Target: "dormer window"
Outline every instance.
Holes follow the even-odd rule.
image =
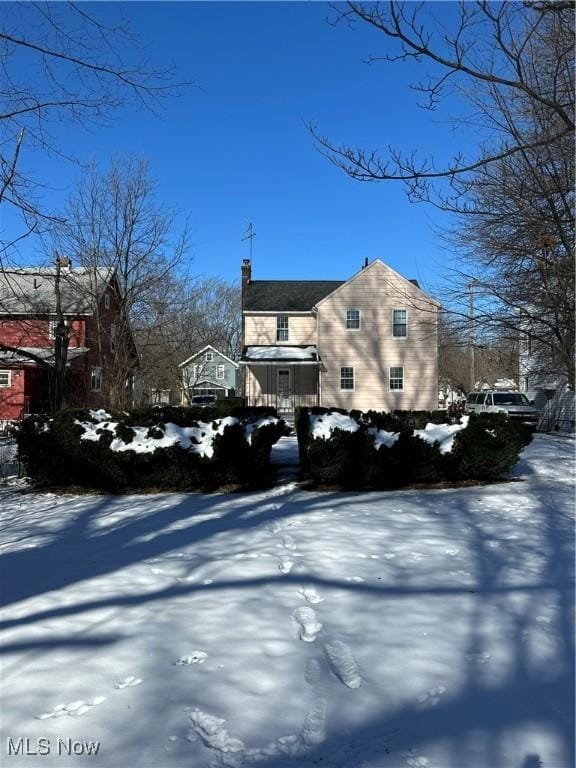
[[[360,330],[361,326],[361,314],[359,309],[346,309],[346,326],[347,330]]]
[[[285,342],[289,340],[288,320],[288,316],[284,315],[278,315],[277,318],[277,325],[276,338],[277,342]]]

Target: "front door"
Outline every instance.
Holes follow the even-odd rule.
[[[292,408],[292,394],[291,373],[289,369],[278,369],[277,374],[277,390],[278,410],[287,410]]]

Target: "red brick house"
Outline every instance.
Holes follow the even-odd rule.
[[[18,419],[28,413],[37,413],[50,409],[51,370],[54,366],[54,349],[57,318],[57,268],[32,268],[0,271],[0,420]],[[59,276],[61,311],[68,329],[69,337],[65,382],[65,405],[99,407],[108,406],[110,397],[112,377],[119,352],[130,355],[132,370],[137,364],[137,353],[131,334],[127,340],[125,330],[120,338],[120,317],[119,288],[113,271],[109,269],[71,269],[67,260],[62,259],[58,270]],[[123,384],[131,390],[132,382],[129,376]]]

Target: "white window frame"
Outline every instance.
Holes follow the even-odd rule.
[[[0,379],[0,388],[5,389],[11,388],[12,384],[12,371],[9,369],[2,369],[0,372],[0,377],[6,375],[7,379],[7,383],[3,384]]]
[[[389,369],[389,392],[403,392],[405,388],[405,373],[404,366],[391,366]],[[392,380],[399,380],[401,377],[402,385],[401,387],[392,387]],[[392,376],[392,371],[396,371],[401,370],[403,374],[400,376]]]
[[[110,295],[107,291],[104,295],[104,306],[106,310],[109,310],[110,308]]]
[[[284,343],[289,341],[289,318],[287,314],[276,315],[276,343]],[[285,327],[283,326],[285,321]],[[283,337],[285,333],[285,338]]]
[[[357,332],[361,330],[362,324],[362,314],[360,309],[356,308],[347,308],[345,317],[346,329],[348,331]],[[349,317],[349,313],[353,313],[351,312],[357,313],[358,319],[358,327],[349,325],[350,318]]]
[[[340,366],[340,392],[355,392],[356,378],[355,366]],[[352,382],[352,387],[342,387],[343,378],[350,379],[350,376],[344,377],[342,371],[344,370],[352,370],[352,377],[351,375]]]
[[[98,391],[98,392],[102,390],[102,368],[99,366],[95,366],[91,368],[91,378],[90,387],[91,391]],[[98,386],[94,386],[94,379],[96,379]]]
[[[397,339],[408,339],[408,310],[404,308],[397,308],[392,309],[392,338]],[[395,323],[394,318],[396,312],[404,312],[405,318],[405,325],[404,323],[405,331],[405,335],[403,336],[395,335],[394,330],[395,325],[399,325],[399,323]]]
[[[224,380],[225,378],[225,366],[222,364],[218,364],[216,370],[216,379],[220,380]]]
[[[213,352],[211,351],[207,351],[205,354],[205,361],[206,363],[213,362],[214,356]]]

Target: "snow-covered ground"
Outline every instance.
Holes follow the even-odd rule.
[[[574,442],[568,438],[539,436],[525,452],[516,472],[524,481],[463,489],[367,493],[304,492],[288,484],[268,492],[240,495],[60,496],[0,489],[2,589],[1,765],[142,768],[192,768],[255,765],[265,768],[538,768],[573,767],[573,554]],[[294,457],[293,444],[283,438],[277,456]]]

